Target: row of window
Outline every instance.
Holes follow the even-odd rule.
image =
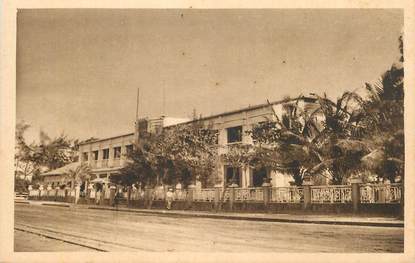
[[[121,158],[121,147],[119,146],[113,148],[113,158],[116,159],[117,159]],[[101,150],[102,152],[102,159],[105,160],[109,159],[110,154],[109,153],[109,148],[106,148]],[[96,150],[91,152],[91,159],[94,160],[98,160],[99,152],[100,151]],[[131,153],[133,149],[133,145],[126,145],[126,149],[127,155]],[[83,152],[82,155],[83,155],[82,158],[83,161],[88,161],[89,156],[88,152]]]
[[[242,142],[242,126],[237,126],[233,127],[227,128],[227,143],[231,143]],[[113,150],[113,158],[118,160],[121,156],[121,147],[114,147]],[[105,148],[107,149],[102,149],[102,155],[104,160],[109,159],[109,148]],[[96,151],[92,151],[92,160],[98,160],[98,157],[99,153],[97,149]],[[89,157],[88,152],[83,152],[82,160],[87,161]],[[133,147],[132,145],[128,145],[126,146],[127,154],[132,151]]]
[[[225,166],[225,176],[227,185],[232,183],[232,178],[234,178],[236,183],[240,186],[242,185],[242,172],[241,168],[236,168],[228,166]],[[262,168],[258,169],[253,169],[252,172],[252,180],[251,185],[255,187],[261,187],[263,183],[265,178],[267,178],[267,172],[265,168]]]

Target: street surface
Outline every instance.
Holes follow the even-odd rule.
[[[57,240],[52,239],[40,236],[35,234],[19,231],[14,231],[15,242],[14,245],[14,252],[26,252],[30,251],[45,252],[56,252],[67,251],[65,252],[73,251],[78,252],[76,251],[89,252],[95,252],[95,250]]]
[[[47,233],[56,237],[89,245],[93,248],[98,247],[105,251],[163,251],[186,252],[338,252],[403,252],[403,228],[386,227],[346,226],[315,224],[282,223],[199,218],[189,218],[109,211],[21,204],[15,204],[15,228],[24,229],[40,233]],[[78,247],[73,244],[66,244],[56,240],[50,241],[47,237],[43,237],[20,231],[15,231],[15,251],[86,251],[88,247]]]

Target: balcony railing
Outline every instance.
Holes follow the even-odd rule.
[[[113,167],[120,167],[121,166],[121,162],[120,158],[116,158],[118,159],[113,159],[112,164]]]
[[[91,160],[89,164],[90,164],[91,168],[97,168],[98,166],[98,160]]]
[[[103,159],[101,162],[101,167],[104,168],[108,167],[108,161],[110,160],[106,159]]]

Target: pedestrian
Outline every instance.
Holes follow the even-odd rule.
[[[171,188],[169,188],[167,193],[166,194],[166,205],[168,210],[172,209],[171,208],[172,203],[174,194],[173,193],[173,189]]]

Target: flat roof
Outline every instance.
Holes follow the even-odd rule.
[[[235,110],[229,111],[200,118],[198,119],[171,125],[167,126],[168,127],[172,127],[178,125],[189,124],[193,122],[207,120],[223,116],[235,114],[249,110],[253,110],[262,108],[267,107],[273,105],[281,104],[287,102],[301,100],[311,100],[315,101],[317,99],[316,98],[304,96],[299,96],[295,98],[289,98],[271,102],[250,106],[242,108]],[[83,145],[88,144],[99,142],[126,136],[134,135],[134,133],[127,133],[129,134],[124,134],[116,136],[110,137],[105,138],[92,141],[80,143],[79,145]],[[153,119],[158,119],[156,118],[149,118],[150,120]]]
[[[91,141],[79,143],[79,145],[82,145],[94,143],[107,140],[123,137],[127,136],[134,135],[134,133],[127,133],[129,134],[125,134],[114,136],[101,139],[99,139]]]
[[[242,108],[235,110],[225,112],[208,116],[199,118],[199,119],[181,123],[179,124],[188,124],[197,121],[206,120],[223,116],[235,114],[249,110],[253,110],[262,108],[267,107],[271,105],[275,105],[280,104],[287,102],[301,100],[311,100],[315,101],[316,99],[311,97],[301,96],[294,98],[289,98],[281,100],[255,105]]]

